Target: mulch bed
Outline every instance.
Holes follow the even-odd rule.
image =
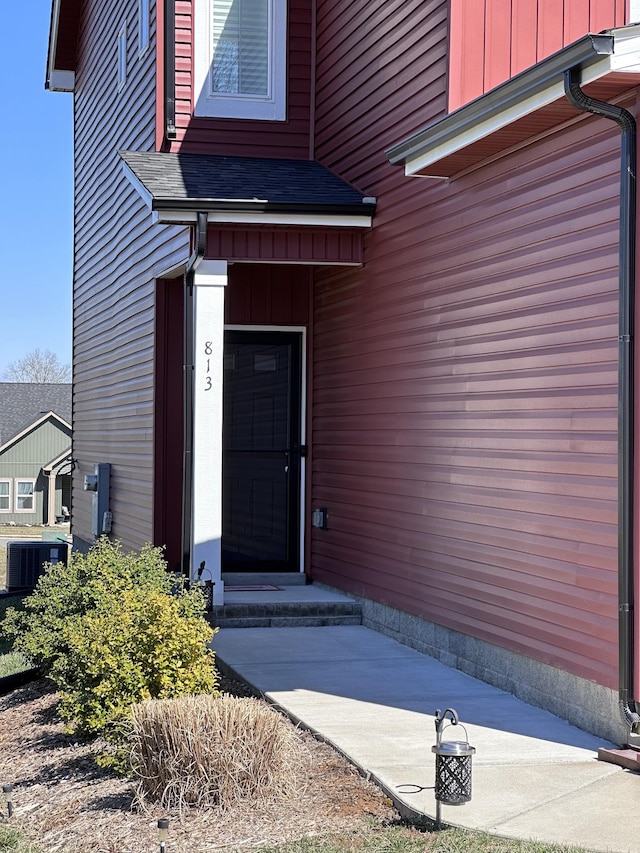
[[[142,812],[133,805],[133,784],[95,765],[92,745],[66,733],[57,715],[57,695],[51,683],[41,678],[0,698],[0,784],[14,783],[14,816],[9,821],[45,850],[69,853],[144,853],[158,848],[157,821],[159,817],[170,817],[168,849],[173,853],[202,853],[206,851],[245,849],[315,835],[354,830],[369,824],[373,818],[381,823],[397,820],[397,813],[376,786],[360,777],[356,770],[327,745],[312,738],[308,733],[298,732],[309,755],[308,777],[301,781],[298,795],[285,801],[258,805],[247,803],[224,812],[214,808],[170,815],[157,811]],[[224,677],[221,688],[234,695],[252,695],[243,683]],[[6,812],[0,819],[7,822]]]

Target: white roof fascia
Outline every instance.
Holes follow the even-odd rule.
[[[48,78],[48,87],[50,91],[59,92],[74,92],[75,88],[75,74],[73,71],[63,70],[50,70]]]
[[[372,214],[361,216],[353,214],[323,214],[248,212],[239,211],[207,210],[209,224],[213,223],[274,225],[371,228],[372,223]],[[162,224],[189,224],[197,222],[197,211],[164,209],[160,211],[154,211],[155,221]]]

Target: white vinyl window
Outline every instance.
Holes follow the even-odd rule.
[[[5,479],[0,481],[0,512],[11,512],[11,480]]]
[[[119,92],[124,87],[127,75],[127,49],[126,26],[126,22],[119,31],[117,39],[117,87]]]
[[[286,116],[286,24],[287,0],[197,0],[196,13],[195,68],[196,72],[195,115],[218,117],[272,120],[284,120]]]
[[[35,480],[16,480],[15,507],[15,512],[35,512]]]
[[[150,0],[138,0],[138,39],[139,57],[142,57],[146,52],[149,46],[150,40],[150,8],[149,4]]]

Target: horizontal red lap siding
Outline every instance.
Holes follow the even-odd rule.
[[[510,4],[502,0],[451,0],[448,109],[452,111],[479,96],[590,32],[594,33],[627,23],[625,0],[515,0]]]
[[[437,4],[413,13],[413,24],[432,44],[419,65],[396,62],[395,75],[408,81],[399,93],[383,68],[353,82],[346,71],[348,50],[372,50],[367,34],[344,18],[330,25],[329,0],[320,3],[319,29],[318,156],[331,168],[379,198],[375,225],[366,240],[363,270],[330,269],[315,272],[312,504],[329,507],[329,530],[313,531],[311,564],[313,577],[615,688],[617,684],[616,497],[618,134],[606,121],[592,118],[449,184],[403,177],[402,170],[389,168],[379,156],[391,136],[399,139],[406,116],[423,111],[416,127],[436,117],[445,78],[431,75],[439,66],[439,40],[447,35]],[[341,47],[337,51],[328,34],[331,27],[340,27]],[[388,28],[401,32],[400,12],[388,15]],[[345,100],[355,106],[347,119],[342,106]],[[378,111],[376,122],[366,122],[370,111]]]
[[[281,122],[202,118],[193,116],[194,93],[193,88],[193,26],[192,3],[187,0],[176,0],[176,113],[177,139],[170,150],[224,155],[308,158],[310,143],[311,65],[311,4],[306,0],[290,0],[288,10],[288,73],[287,120]]]

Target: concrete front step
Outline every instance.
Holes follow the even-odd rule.
[[[208,617],[213,626],[222,628],[259,627],[310,627],[360,625],[362,620],[360,603],[354,602],[264,603],[241,603],[216,606]]]
[[[361,616],[290,617],[258,617],[232,618],[217,620],[211,620],[214,627],[225,628],[289,628],[361,625]]]

